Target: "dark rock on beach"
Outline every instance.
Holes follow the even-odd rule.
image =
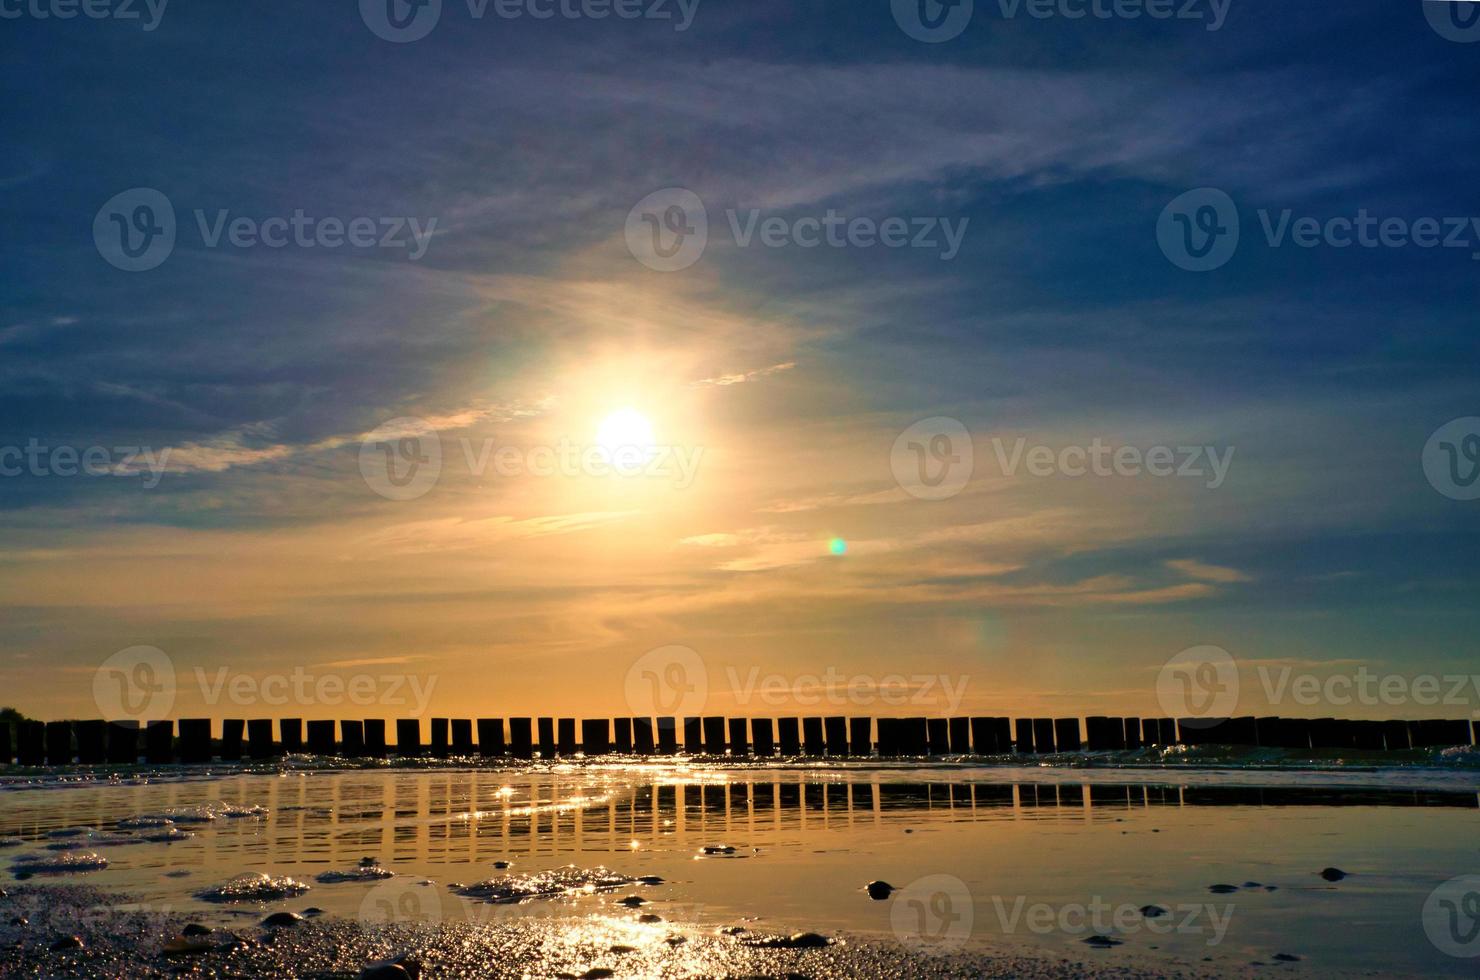
[[[895,889],[890,883],[880,880],[875,880],[867,883],[866,888],[868,894],[870,898],[877,901],[881,901],[887,899]]]
[[[289,927],[295,926],[304,921],[304,917],[296,913],[285,911],[279,911],[269,915],[262,921],[262,925],[270,928]]]
[[[1157,918],[1166,915],[1168,910],[1158,905],[1147,905],[1140,908],[1140,913],[1146,918]]]
[[[1327,867],[1319,873],[1322,878],[1329,882],[1335,882],[1343,879],[1349,875],[1340,869],[1333,867]]]
[[[1122,941],[1108,936],[1098,934],[1094,934],[1084,939],[1083,943],[1093,948],[1104,949],[1122,945]]]
[[[1210,886],[1208,890],[1215,894],[1231,894],[1238,891],[1237,886],[1226,884],[1215,884]]]

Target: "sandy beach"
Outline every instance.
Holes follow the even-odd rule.
[[[1013,977],[1193,977],[1223,975],[1193,967],[1170,971],[1163,965],[1139,967],[1116,950],[1094,951],[1079,959],[1024,951],[938,956],[913,953],[902,945],[835,935],[821,948],[785,949],[763,945],[780,934],[760,933],[729,936],[694,931],[675,923],[656,940],[637,947],[614,941],[599,925],[573,932],[566,924],[537,919],[489,924],[451,923],[428,928],[397,925],[369,927],[332,916],[309,917],[287,927],[266,927],[255,921],[192,938],[192,952],[166,952],[194,919],[185,915],[122,911],[99,914],[99,906],[116,906],[128,898],[85,885],[24,885],[13,887],[0,902],[0,975],[22,977],[132,978],[193,976],[204,977],[396,978],[402,976],[492,978],[523,977],[784,977],[851,978],[866,976],[913,978]],[[52,949],[68,936],[81,940],[82,948]]]

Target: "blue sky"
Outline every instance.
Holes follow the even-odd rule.
[[[114,650],[154,644],[186,666],[393,665],[443,675],[441,710],[471,712],[496,689],[539,692],[553,672],[586,671],[568,710],[603,707],[635,657],[661,644],[688,644],[716,663],[879,671],[892,662],[971,675],[971,708],[1152,709],[1154,669],[1181,648],[1216,643],[1249,662],[1370,663],[1405,672],[1456,670],[1476,661],[1474,546],[1480,503],[1447,498],[1426,481],[1421,457],[1431,432],[1477,410],[1477,227],[1470,248],[1270,246],[1258,216],[1439,219],[1480,215],[1472,178],[1477,44],[1443,38],[1418,3],[1231,3],[1214,31],[1212,4],[1191,4],[1192,19],[1037,18],[980,0],[960,36],[927,45],[900,29],[888,2],[700,3],[685,31],[667,19],[475,18],[463,0],[447,0],[429,36],[406,44],[377,38],[353,3],[168,4],[152,31],[131,20],[5,20],[4,294],[0,299],[0,445],[172,449],[160,478],[22,473],[0,479],[0,679],[36,715],[88,712],[88,676]],[[633,404],[651,421],[655,441],[705,450],[693,486],[473,475],[461,446],[590,440],[606,413]],[[1004,475],[993,445],[1232,446],[1227,480]],[[436,220],[419,259],[400,248],[209,247],[194,214]],[[726,211],[792,221],[825,215],[965,221],[960,250],[738,245]],[[441,435],[445,473],[426,496],[394,502],[368,489],[359,465],[365,434],[403,415],[430,420]],[[976,450],[972,480],[950,500],[918,501],[891,476],[891,445],[911,422],[940,415],[961,421]],[[623,235],[631,210],[649,193],[676,186],[703,199],[711,231],[703,257],[686,270],[658,272],[635,260]],[[1185,190],[1221,188],[1239,208],[1240,246],[1220,269],[1184,272],[1158,246],[1157,216]],[[165,194],[179,219],[174,249],[157,269],[123,272],[99,254],[93,220],[115,194],[143,186]]]

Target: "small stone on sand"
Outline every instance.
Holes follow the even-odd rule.
[[[303,921],[303,917],[296,913],[288,911],[281,911],[270,914],[262,921],[262,925],[268,927],[287,927],[294,926]]]
[[[1325,880],[1329,882],[1339,881],[1348,876],[1346,872],[1334,867],[1327,867],[1320,872],[1320,876]]]
[[[80,937],[73,935],[69,935],[57,939],[49,947],[51,951],[64,951],[84,948],[84,944]]]
[[[885,900],[896,889],[890,883],[880,880],[875,880],[867,883],[866,888],[868,894],[871,899],[878,901]]]
[[[1111,937],[1098,934],[1090,936],[1083,940],[1084,944],[1098,949],[1111,948],[1122,944],[1122,941]]]

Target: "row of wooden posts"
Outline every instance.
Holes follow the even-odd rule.
[[[956,717],[948,718],[795,717],[747,718],[708,717],[580,719],[566,718],[430,719],[430,742],[422,743],[420,719],[395,720],[395,745],[388,744],[386,720],[279,720],[275,739],[272,719],[225,719],[216,738],[210,718],[145,723],[92,721],[23,722],[0,725],[0,765],[14,760],[22,765],[162,763],[271,758],[286,753],[342,754],[347,757],[508,756],[521,759],[603,755],[613,753],[646,755],[899,757],[1021,754],[1138,749],[1144,746],[1219,745],[1312,749],[1396,750],[1476,744],[1480,727],[1467,720],[1379,721],[1239,717],[1219,719],[1109,717],[1067,718]]]

